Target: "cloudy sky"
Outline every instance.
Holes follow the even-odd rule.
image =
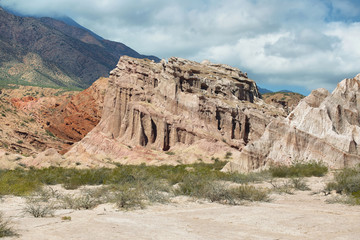
[[[244,71],[261,86],[273,90],[289,89],[306,94],[312,89],[323,87],[332,91],[340,80],[360,74],[360,0],[192,0],[76,0],[0,0],[1,5],[25,14],[34,14],[44,16],[66,15],[104,38],[121,42],[141,53],[155,55],[161,58],[176,56],[198,61],[205,59],[218,63],[225,63],[239,68]]]

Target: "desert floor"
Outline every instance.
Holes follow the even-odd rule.
[[[253,202],[237,206],[232,206],[195,200],[184,197],[175,197],[171,203],[163,205],[152,205],[144,209],[129,211],[117,210],[112,204],[103,204],[91,210],[57,210],[54,217],[36,218],[22,212],[26,201],[19,197],[4,197],[0,203],[0,209],[4,214],[6,218],[11,220],[13,227],[20,236],[4,238],[5,239],[27,239],[42,240],[73,239],[79,240],[104,239],[162,239],[166,240],[173,239],[299,239],[359,239],[360,233],[360,206],[352,206],[341,204],[332,204],[326,203],[326,199],[334,197],[320,192],[328,178],[314,178],[307,179],[311,191],[295,191],[294,195],[284,194],[272,194],[270,202]],[[71,221],[62,220],[62,216],[71,216]]]

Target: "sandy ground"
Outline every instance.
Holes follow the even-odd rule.
[[[22,212],[25,203],[24,199],[17,197],[4,197],[0,204],[0,209],[6,217],[11,219],[14,228],[21,236],[3,239],[26,239],[47,240],[70,239],[82,240],[101,239],[154,239],[158,240],[181,239],[298,239],[359,239],[360,233],[360,206],[352,206],[340,204],[329,204],[324,201],[330,197],[321,193],[313,194],[314,191],[321,190],[324,184],[322,178],[309,178],[311,191],[296,191],[294,195],[285,195],[273,194],[271,202],[250,203],[238,206],[230,206],[207,202],[191,201],[184,197],[178,197],[174,199],[174,203],[163,205],[154,205],[142,210],[126,211],[119,211],[110,204],[103,204],[92,210],[57,210],[54,217],[42,218],[35,218]],[[61,216],[71,216],[71,221],[62,221]]]

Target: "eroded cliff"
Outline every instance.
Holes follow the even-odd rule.
[[[285,114],[259,100],[260,95],[254,81],[248,78],[246,73],[226,65],[214,64],[207,61],[200,63],[178,58],[170,58],[166,63],[164,59],[159,63],[147,60],[141,60],[128,57],[122,57],[117,66],[111,73],[101,121],[84,139],[75,145],[67,155],[68,158],[87,160],[83,156],[96,156],[97,160],[115,161],[136,163],[141,162],[161,162],[171,159],[178,162],[185,162],[198,159],[206,160],[217,154],[223,154],[227,151],[232,151],[236,155],[250,141],[258,139],[262,134],[267,124],[274,118]]]
[[[265,168],[274,163],[290,163],[294,161],[302,161],[321,160],[333,168],[340,168],[357,165],[360,161],[360,74],[352,79],[346,79],[339,83],[337,87],[331,94],[325,89],[314,90],[308,97],[304,98],[294,110],[289,115],[286,119],[277,119],[271,122],[267,127],[262,137],[244,148],[239,158],[225,166],[225,170],[236,171],[248,171]]]

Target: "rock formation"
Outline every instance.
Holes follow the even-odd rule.
[[[49,147],[56,148],[59,152],[63,154],[67,152],[73,143],[79,141],[99,123],[101,116],[105,94],[108,82],[108,78],[101,78],[96,81],[86,90],[79,92],[65,92],[62,90],[48,89],[50,88],[28,87],[22,86],[17,89],[8,89],[4,90],[4,94],[11,104],[19,113],[23,113],[26,116],[31,116],[33,125],[38,125],[31,128],[40,134],[39,128],[46,131],[47,135],[53,136],[52,142],[57,143],[50,146],[45,141],[39,150],[35,147],[31,153],[37,153],[46,149]],[[16,122],[29,121],[24,117],[20,117],[11,120]],[[20,151],[29,155],[30,151]],[[29,132],[31,129],[24,131],[22,128],[21,132]],[[37,135],[33,133],[29,135]],[[25,143],[24,139],[20,139]]]
[[[81,155],[85,156],[96,155],[101,158],[134,163],[155,160],[159,162],[169,158],[179,162],[189,161],[187,153],[192,152],[199,158],[206,158],[217,153],[222,154],[226,151],[233,151],[238,152],[250,141],[258,139],[262,134],[267,124],[281,113],[261,100],[255,82],[247,77],[246,73],[226,65],[214,64],[207,61],[198,63],[178,58],[170,58],[167,63],[164,59],[159,63],[147,60],[141,60],[122,56],[117,66],[111,73],[104,104],[103,116],[100,123],[81,141],[74,146],[66,156],[80,159]],[[181,150],[181,155],[176,153]]]
[[[327,90],[323,89],[314,90],[309,96],[303,99],[295,109],[286,119],[277,119],[271,122],[267,127],[262,137],[258,140],[246,146],[241,153],[239,158],[226,165],[224,170],[237,171],[247,171],[264,168],[273,163],[290,163],[295,160],[303,161],[320,160],[324,162],[333,168],[341,168],[354,165],[360,163],[360,74],[352,79],[346,79],[339,83],[336,89],[330,94]]]
[[[304,98],[304,96],[298,93],[288,92],[277,92],[273,93],[268,93],[262,94],[262,97],[265,102],[265,103],[270,104],[277,108],[283,108],[286,113],[287,114],[288,114],[292,111],[293,111],[300,101],[300,100]]]
[[[43,107],[41,116],[44,127],[58,137],[73,143],[79,141],[99,123],[101,116],[104,100],[104,98],[108,82],[108,78],[101,78],[96,81],[87,89],[79,93],[69,97],[61,97],[54,103],[49,106]]]
[[[27,156],[34,155],[48,148],[56,148],[61,151],[66,146],[68,146],[66,142],[60,139],[50,136],[46,131],[42,125],[38,123],[37,118],[39,114],[39,110],[37,107],[42,100],[38,98],[44,93],[45,95],[50,94],[60,90],[50,89],[43,89],[36,87],[28,87],[22,86],[16,89],[1,89],[0,98],[0,120],[1,124],[0,131],[0,149],[3,149],[7,154],[14,153],[21,154]],[[0,156],[0,162],[4,158]],[[3,156],[7,157],[10,155],[5,155]]]

